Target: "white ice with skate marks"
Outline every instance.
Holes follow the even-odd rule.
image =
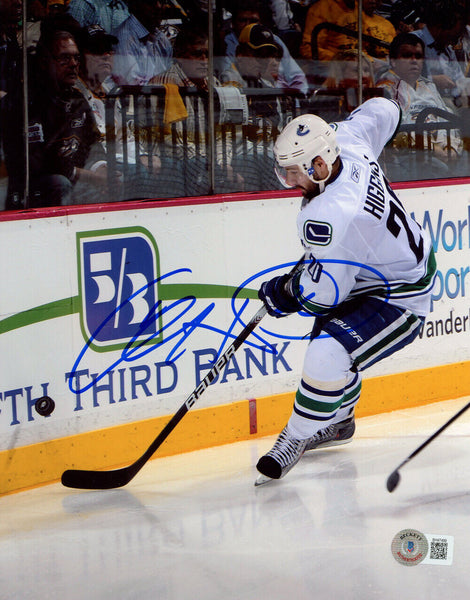
[[[464,398],[357,420],[355,440],[347,445],[307,453],[283,479],[255,488],[256,460],[272,446],[276,435],[152,461],[124,489],[96,492],[69,490],[57,484],[0,498],[0,599],[31,599],[104,600],[113,597],[123,600],[185,600],[191,598],[207,600],[272,600],[326,598],[395,600],[403,596],[436,599],[468,596],[470,543],[470,410],[402,469],[400,486],[391,495],[384,486],[388,475],[396,466],[470,399]],[[410,568],[397,563],[390,550],[393,537],[406,527],[437,536],[453,536],[453,562],[440,569],[438,560]]]

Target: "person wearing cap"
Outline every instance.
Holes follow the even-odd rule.
[[[64,4],[64,0],[47,0],[46,4],[40,0],[33,0],[28,2],[27,11],[26,29],[23,42],[23,29],[20,22],[20,27],[18,33],[18,41],[21,46],[26,45],[27,53],[31,54],[34,53],[41,34],[41,26],[43,19],[60,14],[65,11]]]
[[[241,87],[280,87],[287,88],[288,84],[279,72],[280,68],[280,62],[282,58],[282,48],[275,40],[273,33],[269,29],[258,23],[253,23],[246,26],[241,32],[239,38],[239,43],[236,50],[236,57],[235,64],[243,80],[244,85]]]
[[[116,37],[107,33],[100,25],[91,25],[83,29],[79,44],[82,57],[80,65],[80,76],[75,85],[87,101],[92,111],[101,136],[102,143],[105,149],[106,122],[105,117],[105,95],[115,85],[111,79],[114,54],[114,48],[118,41]],[[115,123],[118,133],[116,141],[117,147],[117,160],[122,159],[122,133],[119,129],[119,101],[115,103],[116,111]],[[132,152],[133,147],[130,143],[129,148],[131,153],[130,160],[135,163],[135,153]]]
[[[113,62],[114,48],[118,41],[117,37],[109,34],[99,25],[95,24],[85,28],[80,40],[80,47],[84,59],[81,64],[81,79],[85,78],[87,84],[96,96],[101,97],[105,94],[106,90],[103,85],[107,80],[112,85],[111,79]]]
[[[231,85],[243,88],[263,88],[267,90],[266,95],[258,96],[247,94],[247,98],[249,110],[249,119],[244,129],[244,133],[248,141],[247,150],[250,154],[250,165],[244,164],[243,175],[248,187],[252,178],[248,167],[254,164],[257,172],[261,177],[263,189],[274,189],[278,188],[278,182],[273,175],[273,162],[272,147],[274,140],[280,129],[285,124],[285,117],[286,111],[282,110],[280,98],[281,94],[269,94],[269,89],[281,89],[288,86],[280,73],[280,63],[282,55],[282,48],[277,43],[272,31],[258,23],[251,23],[241,31],[236,52],[236,58],[230,70],[226,71],[220,76],[224,85]],[[290,96],[285,96],[284,101],[290,102]]]
[[[100,25],[93,25],[84,29],[80,45],[83,58],[80,69],[80,77],[76,85],[87,101],[93,113],[98,128],[100,132],[102,145],[106,151],[106,123],[105,96],[115,85],[111,78],[114,55],[114,48],[118,41],[116,37],[107,33]],[[115,155],[118,172],[125,172],[125,189],[122,196],[126,199],[136,196],[151,195],[155,190],[154,180],[161,168],[161,161],[157,155],[152,155],[150,162],[151,174],[148,169],[149,163],[148,155],[143,152],[139,155],[140,163],[137,168],[136,148],[134,135],[130,127],[126,127],[126,159],[124,159],[124,135],[122,123],[122,106],[118,98],[114,103],[115,110],[114,126],[115,130]]]
[[[271,30],[258,23],[252,23],[244,28],[240,34],[238,46],[236,52],[236,59],[230,70],[222,74],[222,81],[224,85],[233,85],[244,88],[288,88],[287,84],[280,72],[280,65],[282,50]],[[270,99],[263,99],[249,98],[249,104],[253,107],[257,106],[254,112],[262,114],[264,119],[268,119],[273,127],[277,127],[283,122],[283,111],[280,104],[279,95]]]
[[[253,23],[262,24],[262,12],[260,3],[255,0],[241,0],[232,9],[232,30],[227,33],[224,39],[226,47],[226,56],[220,68],[220,72],[228,71],[236,57],[236,50],[239,43],[239,37],[244,27]],[[286,45],[279,36],[273,34],[275,42],[282,48],[282,54],[279,69],[280,75],[289,89],[297,90],[305,94],[308,92],[308,85],[306,76],[304,72],[297,63],[290,53]]]

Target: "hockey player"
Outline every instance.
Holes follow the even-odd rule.
[[[383,98],[372,98],[361,105],[343,122],[329,125],[316,115],[298,116],[283,129],[275,144],[276,171],[284,186],[302,190],[303,198],[297,221],[299,236],[305,251],[305,264],[300,273],[276,277],[262,284],[259,295],[270,315],[277,317],[300,311],[316,316],[291,417],[270,451],[258,461],[258,485],[284,476],[298,461],[305,451],[350,442],[355,430],[354,409],[361,392],[361,371],[415,340],[429,310],[436,263],[429,237],[409,215],[391,188],[378,163],[378,158],[384,146],[393,136],[400,122],[400,108],[394,101]]]

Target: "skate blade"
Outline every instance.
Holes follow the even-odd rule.
[[[254,483],[255,487],[257,487],[268,483],[274,481],[273,479],[262,474],[260,474]]]
[[[326,448],[338,446],[347,444],[351,442],[352,442],[352,438],[348,438],[350,439],[342,440],[333,440],[329,442],[326,442],[317,446],[314,448],[308,449],[308,448],[304,451],[307,452],[324,449]]]

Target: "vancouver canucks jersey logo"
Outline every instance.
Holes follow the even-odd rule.
[[[316,245],[325,246],[331,243],[333,229],[330,223],[310,220],[305,222],[303,230],[304,238],[308,245]]]
[[[298,136],[304,136],[311,132],[307,125],[301,124],[299,124],[296,132]]]

